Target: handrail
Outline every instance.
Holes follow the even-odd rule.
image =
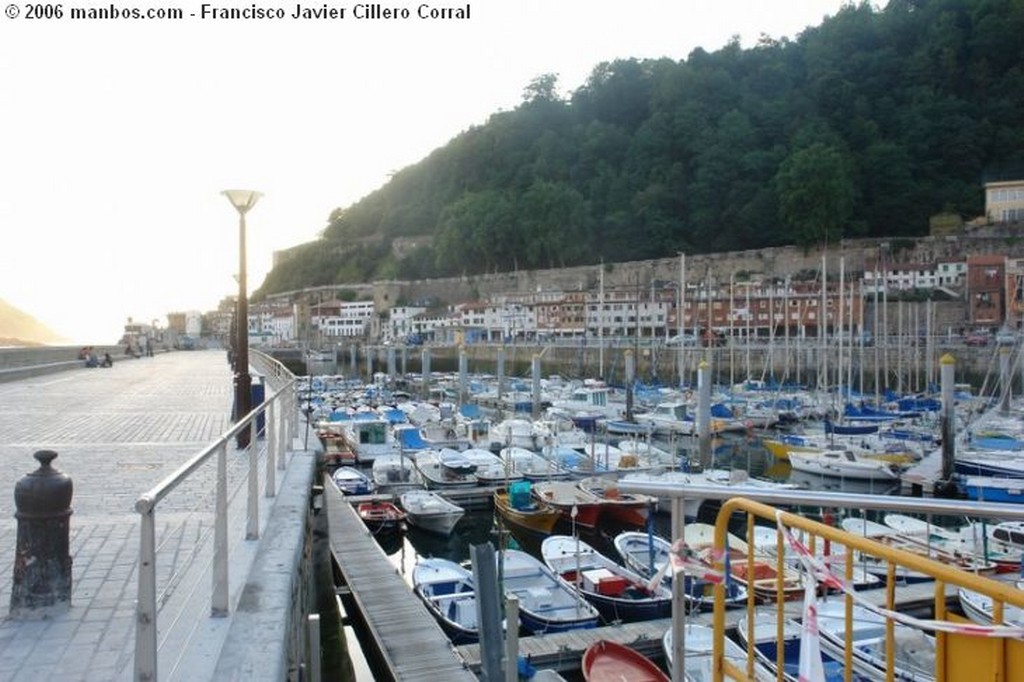
[[[921,514],[969,515],[983,518],[1024,519],[1024,505],[965,502],[961,500],[947,500],[807,491],[756,491],[744,489],[740,498],[729,487],[655,482],[634,483],[619,481],[620,491],[672,498],[672,538],[684,537],[683,499],[697,497],[723,501],[715,526],[713,570],[723,575],[725,568],[724,555],[730,517],[737,512],[746,512],[748,533],[747,543],[752,549],[754,517],[803,531],[810,537],[811,553],[818,539],[837,545],[845,545],[845,581],[852,582],[855,552],[887,561],[886,608],[894,611],[896,568],[901,567],[928,575],[935,579],[935,620],[947,620],[945,602],[947,585],[962,587],[990,597],[993,601],[993,621],[1000,624],[1005,603],[1024,608],[1024,591],[979,575],[956,569],[934,560],[871,540],[766,504],[768,502],[781,506],[817,506],[848,509],[902,511]],[[725,585],[719,582],[714,589],[713,680],[721,682],[727,674],[732,679],[754,679],[753,590],[748,590],[748,664],[743,671],[724,656],[725,616]],[[776,562],[777,640],[782,641],[784,622],[783,574],[787,565],[785,547],[780,534]],[[673,679],[683,679],[684,659],[683,607],[673,604],[673,645],[679,647],[673,658]],[[949,635],[941,632],[936,637],[936,682],[949,680],[945,658]],[[845,599],[847,620],[844,667],[849,681],[852,668],[851,625],[853,600],[848,594]],[[894,623],[886,619],[886,652],[894,651]],[[888,680],[894,679],[893,657],[888,655]],[[754,560],[752,551],[749,558],[748,575],[754,575]],[[779,659],[778,680],[782,680],[781,663]],[[783,650],[781,646],[776,649],[780,660]],[[1002,669],[1002,659],[993,664]]]
[[[242,451],[248,454],[245,540],[258,540],[260,524],[258,460],[262,451],[266,453],[265,497],[274,497],[276,493],[275,469],[285,469],[285,454],[296,433],[297,399],[294,388],[295,377],[281,365],[274,367],[263,354],[253,353],[253,365],[267,367],[279,388],[214,441],[157,484],[139,496],[134,506],[140,517],[140,539],[138,569],[138,596],[136,608],[135,659],[134,678],[139,681],[154,682],[157,678],[157,640],[156,529],[155,511],[160,502],[212,458],[216,454],[216,470],[211,605],[211,617],[225,617],[230,613],[228,570],[228,515],[227,452],[229,442],[245,429],[250,429],[249,445]],[[260,418],[264,419],[265,431],[257,431]],[[261,450],[258,439],[265,435],[265,447]]]

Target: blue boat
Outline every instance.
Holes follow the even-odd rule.
[[[1024,503],[1024,479],[1016,478],[979,476],[968,476],[961,479],[961,485],[969,500],[1005,503]]]
[[[414,592],[421,598],[429,610],[442,627],[454,645],[477,642],[479,636],[477,617],[477,601],[472,571],[458,563],[444,558],[420,558],[412,570],[412,580]]]
[[[505,594],[516,596],[519,603],[520,625],[533,634],[542,634],[597,627],[600,615],[592,605],[567,586],[544,564],[529,554],[520,550],[505,549],[498,553],[500,564],[499,575]]]
[[[672,610],[672,590],[663,584],[649,586],[642,576],[601,554],[588,544],[574,537],[562,535],[553,535],[543,540],[541,549],[545,564],[570,588],[576,590],[597,608],[605,623],[634,622],[670,617]]]
[[[372,493],[374,488],[372,480],[364,473],[355,467],[347,466],[342,466],[335,470],[332,475],[332,479],[342,493],[349,495],[363,495]]]

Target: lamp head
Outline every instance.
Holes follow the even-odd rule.
[[[240,214],[245,214],[251,209],[262,195],[260,192],[251,190],[230,189],[220,192],[227,198]]]

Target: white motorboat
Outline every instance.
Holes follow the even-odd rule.
[[[816,452],[805,451],[801,452],[793,450],[789,452],[789,461],[794,470],[830,477],[844,479],[882,481],[897,481],[900,477],[899,471],[890,463],[858,455],[850,450],[823,450]]]
[[[422,477],[416,468],[413,458],[406,454],[391,454],[379,456],[375,459],[371,468],[371,477],[377,491],[382,493],[399,494],[406,490],[423,488],[424,483]]]
[[[425,490],[408,490],[400,495],[400,502],[407,515],[407,522],[421,529],[443,535],[450,535],[452,531],[465,512],[463,508],[449,501],[436,492]]]
[[[415,463],[428,488],[442,489],[460,487],[472,487],[477,485],[478,481],[475,474],[476,466],[459,451],[446,448],[423,450],[415,454]]]

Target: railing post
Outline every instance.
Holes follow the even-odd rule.
[[[287,384],[288,394],[279,393],[281,400],[278,418],[280,427],[277,433],[278,443],[278,451],[277,466],[280,470],[286,468],[286,453],[288,452],[290,415],[292,410],[297,408],[293,404],[294,391],[291,384]]]
[[[311,614],[308,616],[309,634],[309,679],[313,682],[321,682],[322,676],[322,666],[320,624],[320,614]]]
[[[276,430],[274,420],[276,413],[275,405],[276,401],[272,401],[267,405],[265,417],[266,469],[265,497],[275,497],[276,491],[275,469],[276,467],[276,446],[274,437]]]
[[[259,538],[259,512],[258,459],[257,440],[253,438],[248,449],[249,464],[248,473],[247,516],[246,540],[255,540]],[[249,425],[255,431],[255,418]]]
[[[218,447],[217,458],[216,505],[214,523],[214,557],[212,581],[211,617],[226,617],[229,612],[229,558],[227,480],[227,440]]]
[[[154,510],[147,500],[136,503],[136,510],[140,512],[140,541],[136,614],[135,659],[135,673],[134,677],[137,682],[156,682],[157,676],[156,582],[155,555],[155,527]]]

